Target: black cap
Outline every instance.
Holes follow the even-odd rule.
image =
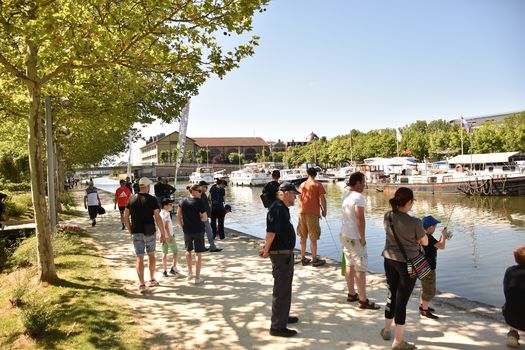
[[[230,211],[228,212],[232,212],[232,209],[230,205],[228,204],[224,206],[224,209]]]
[[[173,200],[168,197],[164,197],[166,198],[162,198],[161,202],[162,206],[165,206],[167,204],[174,203],[174,200]]]
[[[279,191],[288,192],[295,192],[296,194],[300,194],[300,193],[292,183],[284,182],[286,183],[282,183],[279,188]]]
[[[206,182],[207,181],[202,180],[200,181],[199,181],[198,185],[201,186],[207,186],[210,184]]]

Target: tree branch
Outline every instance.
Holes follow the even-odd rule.
[[[1,64],[6,68],[7,72],[20,79],[27,83],[27,82],[32,83],[36,83],[38,82],[34,81],[21,71],[19,70],[7,60],[4,56],[2,52],[0,52],[0,64]]]

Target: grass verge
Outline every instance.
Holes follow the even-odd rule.
[[[125,305],[122,289],[110,276],[109,270],[105,265],[96,248],[91,244],[84,232],[59,232],[54,238],[55,262],[60,280],[53,285],[36,285],[36,246],[35,237],[27,238],[14,253],[9,262],[11,269],[0,275],[0,341],[0,349],[139,349],[143,348],[139,332],[132,313]],[[42,323],[45,319],[45,329],[38,333]]]

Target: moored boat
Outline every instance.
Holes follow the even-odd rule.
[[[233,171],[230,174],[229,178],[232,185],[243,186],[263,186],[267,183],[272,180],[271,171],[275,168],[274,163],[267,162],[263,163],[255,163],[245,164],[244,168],[239,170]]]
[[[368,163],[361,166],[361,170],[367,176],[367,188],[388,192],[394,192],[397,188],[405,186],[417,192],[446,193],[461,193],[469,195],[492,196],[518,196],[525,195],[525,167],[521,166],[522,162],[525,158],[525,154],[518,152],[506,152],[500,153],[461,155],[447,160],[447,170],[440,169],[433,164],[418,163],[403,165],[397,170],[393,170],[394,164],[387,159]]]

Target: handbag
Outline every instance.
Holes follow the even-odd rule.
[[[106,213],[105,209],[101,206],[99,206],[97,212],[98,215],[104,215]]]
[[[393,213],[391,211],[389,217],[390,227],[392,232],[400,250],[403,256],[407,262],[407,271],[410,278],[417,278],[421,280],[425,279],[429,276],[432,271],[428,262],[426,259],[424,254],[419,250],[419,254],[412,258],[408,258],[404,249],[398,237],[394,228],[392,217]]]

